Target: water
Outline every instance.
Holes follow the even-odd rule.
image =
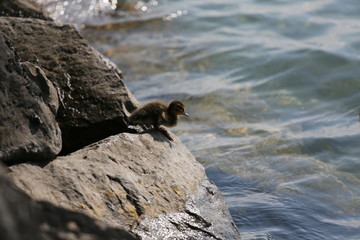
[[[77,23],[83,35],[98,50],[123,69],[126,83],[139,101],[144,102],[154,99],[170,100],[177,99],[184,101],[191,116],[188,120],[183,118],[173,131],[205,167],[209,176],[221,190],[235,222],[242,234],[242,239],[278,239],[305,240],[331,239],[360,240],[360,125],[359,121],[360,83],[360,5],[357,0],[300,0],[296,1],[274,0],[237,0],[214,1],[187,0],[175,1],[163,0],[143,2],[133,1],[112,2],[94,1],[59,1],[46,5],[54,17],[62,21]]]

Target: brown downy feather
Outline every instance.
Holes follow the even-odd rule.
[[[153,101],[148,103],[137,109],[132,113],[128,119],[131,125],[142,125],[146,127],[153,127],[161,132],[171,141],[173,141],[173,139],[165,128],[160,125],[163,125],[168,127],[172,127],[177,125],[178,115],[188,116],[189,115],[185,112],[185,108],[184,104],[179,101],[174,100],[168,105],[161,101]]]

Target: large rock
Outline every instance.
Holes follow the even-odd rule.
[[[74,212],[53,206],[52,204],[45,202],[36,202],[24,193],[14,187],[12,183],[5,176],[4,169],[0,165],[0,240],[59,240],[70,239],[74,240],[78,239],[95,240],[114,239],[132,240],[139,239],[123,229],[111,228],[104,224],[89,217],[84,214]]]
[[[124,133],[107,137],[120,132],[128,131],[126,117],[138,104],[123,83],[120,70],[89,46],[74,27],[43,20],[0,17],[0,58],[3,62],[0,67],[1,79],[0,91],[1,111],[7,113],[0,116],[0,159],[7,162],[28,162],[10,166],[10,174],[15,184],[38,202],[32,200],[8,186],[7,179],[4,186],[0,175],[0,239],[134,239],[129,233],[117,228],[122,227],[143,239],[241,239],[233,223],[219,191],[207,178],[202,167],[179,141],[170,142],[158,132],[139,134]],[[54,121],[55,116],[61,128],[64,154],[83,148],[71,154],[51,160],[60,149],[61,141],[59,129]],[[9,9],[4,15],[21,16],[21,10],[13,12]],[[27,2],[27,0],[15,0],[10,3]],[[1,1],[0,7],[11,6]],[[106,224],[101,226],[94,218]],[[34,161],[46,159],[42,163]],[[106,137],[103,141],[93,143]],[[15,146],[13,151],[9,146]]]
[[[0,161],[7,162],[34,160],[47,160],[55,157],[61,151],[61,133],[55,117],[59,105],[56,91],[52,83],[46,77],[41,69],[28,62],[19,63],[16,53],[7,38],[0,31],[0,78],[1,78],[0,91]]]
[[[25,191],[35,199],[48,201],[56,205],[67,209],[84,213],[94,218],[101,220],[114,227],[122,227],[135,233],[143,239],[236,239],[240,238],[217,188],[207,179],[203,168],[195,159],[183,144],[176,137],[174,142],[170,142],[161,134],[156,132],[141,134],[124,133],[113,136],[84,148],[67,156],[59,157],[53,161],[41,166],[25,163],[11,167],[11,175],[16,185]]]
[[[120,70],[96,51],[84,40],[73,26],[36,19],[0,17],[0,30],[6,37],[17,53],[20,60],[28,62],[40,68],[46,77],[55,87],[59,98],[60,104],[56,117],[61,129],[63,142],[62,152],[65,154],[78,149],[88,144],[120,132],[128,131],[126,120],[126,115],[135,109],[137,102],[124,84]]]
[[[46,16],[45,16],[40,6],[36,4],[35,0],[1,0],[0,3],[0,16],[22,17],[27,18],[37,18],[46,20],[50,20],[51,19]]]

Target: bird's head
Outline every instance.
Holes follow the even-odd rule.
[[[185,107],[185,105],[181,102],[177,100],[173,100],[175,101],[171,101],[168,108],[169,113],[172,113],[178,115],[183,115],[188,117],[189,116],[187,112],[186,114]]]

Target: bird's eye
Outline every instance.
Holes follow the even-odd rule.
[[[177,106],[177,110],[182,111],[184,111],[184,108],[181,106]]]

